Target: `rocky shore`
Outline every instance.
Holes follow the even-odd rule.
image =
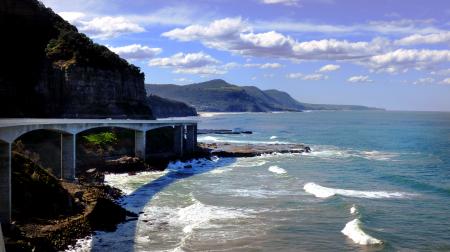
[[[114,231],[119,223],[136,220],[139,215],[128,211],[120,206],[116,200],[123,196],[121,191],[104,184],[104,174],[109,173],[127,173],[132,175],[136,172],[163,169],[161,161],[154,166],[134,157],[122,157],[118,159],[109,161],[102,167],[89,169],[78,175],[78,180],[73,182],[60,181],[40,166],[20,154],[16,154],[13,161],[21,167],[26,167],[22,173],[15,175],[15,184],[16,191],[20,190],[29,197],[26,202],[16,203],[15,216],[17,216],[15,222],[7,226],[3,226],[7,251],[60,251],[75,243],[77,239],[82,238],[97,230],[108,231]],[[210,158],[214,156],[225,157],[251,157],[265,154],[280,153],[296,153],[311,152],[310,148],[302,144],[242,144],[220,143],[199,143],[197,150],[193,155],[183,157],[182,161],[197,158]],[[39,206],[50,206],[50,209],[37,207]],[[30,183],[35,187],[22,186]],[[164,160],[166,164],[173,160]],[[42,195],[44,192],[52,196]],[[37,189],[40,194],[34,193]]]
[[[282,153],[308,153],[311,151],[310,147],[306,146],[302,144],[235,144],[225,142],[221,143],[199,143],[199,147],[207,150],[212,155],[220,157],[252,157],[261,155],[265,154]]]

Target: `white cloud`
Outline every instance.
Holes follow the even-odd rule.
[[[444,32],[440,33],[436,33],[424,35],[418,34],[411,35],[407,37],[397,40],[394,43],[397,45],[407,45],[428,44],[449,43],[450,43],[450,32]]]
[[[259,33],[254,33],[249,27],[247,23],[243,22],[241,18],[228,18],[217,20],[205,26],[193,25],[183,28],[176,28],[161,35],[174,40],[185,41],[201,41],[205,46],[238,54],[250,56],[271,57],[301,60],[307,59],[316,60],[322,60],[329,59],[336,60],[349,59],[372,56],[383,51],[386,47],[386,41],[381,39],[375,39],[370,42],[351,42],[344,40],[327,39],[299,42],[291,37],[274,31]]]
[[[220,74],[224,74],[227,72],[224,68],[219,66],[220,62],[211,56],[202,52],[194,53],[182,53],[180,52],[169,57],[163,58],[157,58],[150,60],[149,65],[152,66],[162,67],[169,68],[174,68],[174,73],[197,74],[209,75]]]
[[[447,78],[443,80],[442,79],[441,84],[446,85],[450,85],[450,78]]]
[[[299,0],[261,0],[262,3],[267,4],[279,4],[289,6],[299,6],[300,2]]]
[[[347,81],[353,83],[365,83],[372,82],[372,80],[368,77],[370,76],[366,76],[360,75],[358,76],[353,76],[349,77]]]
[[[241,65],[238,63],[234,62],[230,62],[225,64],[222,66],[225,70],[228,70],[239,67]]]
[[[187,27],[183,29],[177,28],[167,32],[163,33],[162,36],[181,41],[188,41],[210,39],[218,40],[223,39],[229,39],[238,36],[242,32],[247,31],[248,29],[247,25],[243,22],[241,18],[226,18],[224,19],[216,20],[212,22],[207,26],[197,25],[192,25]]]
[[[433,68],[442,63],[450,61],[450,50],[429,50],[425,49],[421,50],[411,49],[397,49],[397,50],[383,54],[378,55],[371,57],[366,64],[372,69],[376,71],[392,73],[403,72],[407,71],[412,68],[412,69],[421,70]]]
[[[400,19],[389,21],[370,21],[366,23],[362,23],[347,25],[341,25],[321,23],[305,22],[296,20],[283,19],[279,20],[259,20],[252,23],[252,27],[258,30],[265,30],[269,29],[271,30],[291,32],[308,33],[331,33],[337,35],[343,35],[363,33],[388,34],[398,35],[399,34],[425,34],[446,32],[446,30],[439,28],[434,25],[433,20],[424,20]]]
[[[373,32],[385,34],[413,34],[417,33],[422,34],[427,34],[432,33],[441,32],[442,30],[434,26],[435,20],[433,19],[398,19],[394,20],[390,20],[386,21],[387,20],[377,21],[371,21],[367,24],[368,30]]]
[[[86,14],[81,12],[59,12],[58,15],[59,15],[64,19],[70,23],[75,25],[77,22],[86,17]]]
[[[270,68],[274,69],[276,68],[280,68],[283,66],[279,63],[264,63],[266,64],[262,64],[260,67],[260,68],[265,69]]]
[[[186,78],[175,78],[174,81],[181,82],[192,82],[190,79]]]
[[[189,53],[185,54],[180,52],[170,57],[162,58],[155,58],[150,61],[150,66],[173,67],[188,68],[192,68],[201,67],[209,65],[215,65],[219,63],[219,61],[215,59],[211,56],[202,52],[194,53]]]
[[[340,69],[340,65],[329,64],[327,65],[326,65],[320,68],[318,72],[326,72],[335,71],[339,69]]]
[[[327,75],[319,74],[307,74],[307,75],[300,73],[291,73],[286,75],[286,78],[293,79],[300,79],[304,80],[313,81],[325,80],[329,78]]]
[[[412,83],[416,85],[423,84],[430,84],[435,82],[435,79],[434,78],[426,77],[425,78],[421,78],[414,82]]]
[[[315,81],[324,80],[328,79],[328,76],[321,74],[308,74],[310,75],[306,75],[301,78],[304,80]]]
[[[263,69],[267,69],[271,68],[272,69],[280,68],[283,66],[279,63],[266,63],[262,64],[256,63],[248,63],[243,65],[245,66],[243,67],[255,67]]]
[[[165,25],[171,26],[176,25],[187,25],[192,24],[195,22],[205,22],[212,19],[211,16],[215,14],[212,12],[206,12],[198,8],[194,5],[190,4],[183,4],[179,3],[175,6],[170,6],[164,7],[153,12],[136,15],[130,15],[126,17],[131,20],[138,23],[146,26],[151,25],[151,26],[158,25],[156,26]]]
[[[450,68],[446,68],[448,69],[443,69],[435,71],[430,72],[430,74],[435,75],[445,76],[449,76],[450,74]]]
[[[162,50],[161,48],[152,48],[138,44],[131,44],[133,45],[129,45],[120,47],[114,47],[108,46],[108,48],[122,57],[126,59],[149,59],[154,57],[163,51]]]
[[[286,75],[286,78],[292,79],[296,79],[300,78],[304,76],[302,73],[290,73]]]
[[[105,39],[117,37],[124,34],[144,32],[145,30],[143,27],[136,23],[135,23],[124,17],[118,16],[119,17],[105,16],[103,17],[96,17],[89,21],[80,21],[74,20],[75,24],[79,29],[82,32],[86,33],[90,35],[94,38]]]

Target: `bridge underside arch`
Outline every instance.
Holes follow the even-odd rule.
[[[16,139],[15,140],[12,145],[12,150],[25,156],[48,170],[57,178],[62,178],[63,160],[63,153],[64,140],[73,135],[69,132],[52,129],[37,129],[23,134]],[[13,167],[14,170],[17,167]]]
[[[85,171],[91,168],[104,166],[106,161],[109,160],[116,159],[123,156],[131,156],[135,155],[135,144],[136,146],[135,136],[137,131],[133,129],[121,127],[106,127],[102,126],[100,127],[93,127],[78,133],[77,136],[77,174]]]

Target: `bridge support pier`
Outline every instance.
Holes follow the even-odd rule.
[[[61,170],[62,178],[68,180],[74,180],[75,178],[76,160],[76,135],[74,134],[61,134]]]
[[[146,160],[146,132],[144,131],[135,131],[135,156],[138,157],[144,161]]]
[[[173,131],[174,133],[174,143],[173,150],[175,155],[179,157],[183,156],[183,151],[184,133],[184,126],[175,126]]]
[[[192,153],[195,151],[197,143],[196,141],[197,137],[197,126],[195,125],[187,125],[186,128],[186,135],[185,152],[188,153]]]
[[[11,212],[12,206],[11,197],[11,154],[12,156],[11,147],[11,143],[0,142],[0,223],[10,223],[11,219]]]

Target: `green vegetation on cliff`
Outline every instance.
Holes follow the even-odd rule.
[[[195,108],[186,104],[182,102],[164,98],[154,95],[147,96],[147,101],[152,110],[153,113],[156,118],[179,117],[192,116],[196,116],[197,112]]]
[[[291,97],[288,93],[277,90],[262,90],[253,86],[239,86],[230,84],[223,80],[217,79],[205,82],[186,85],[160,84],[147,84],[146,89],[148,94],[157,95],[165,98],[172,99],[184,102],[194,107],[199,111],[218,112],[258,112],[281,111],[325,110],[368,110],[375,109],[363,106],[345,105],[332,105],[312,104],[302,103]]]
[[[104,46],[95,43],[84,34],[78,32],[76,28],[56,14],[37,0],[2,0],[0,4],[0,29],[2,33],[0,44],[2,59],[4,63],[0,69],[0,117],[26,117],[103,118],[108,117],[149,119],[153,118],[151,110],[147,105],[145,99],[144,76],[140,69],[124,60]]]

